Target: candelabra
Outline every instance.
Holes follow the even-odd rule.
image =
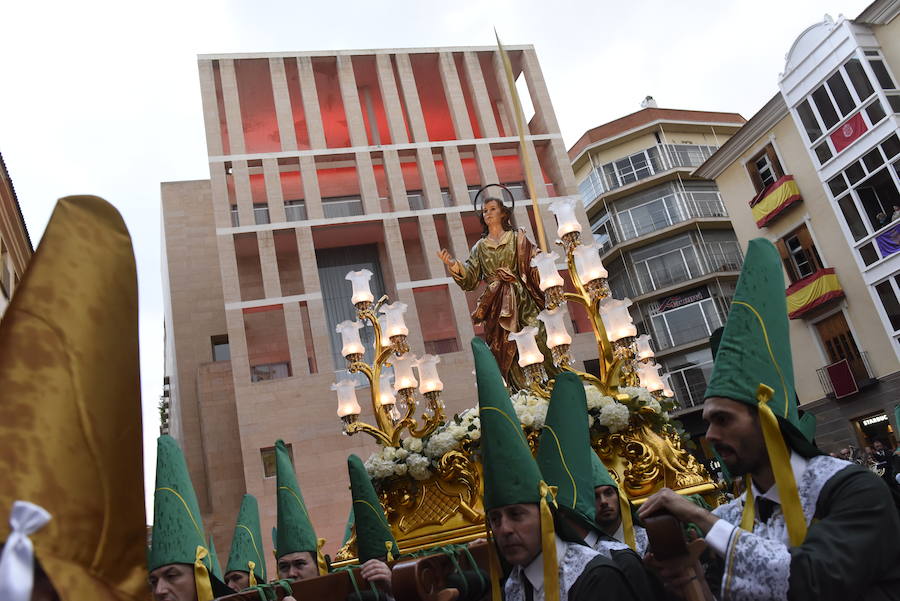
[[[444,419],[444,406],[440,396],[443,388],[436,366],[441,358],[426,354],[417,359],[411,352],[407,341],[408,332],[403,315],[408,307],[400,302],[385,304],[389,297],[385,296],[375,302],[368,283],[373,274],[366,269],[348,273],[346,279],[351,282],[353,290],[351,301],[356,309],[357,321],[343,321],[335,327],[342,340],[342,356],[347,360],[347,372],[362,373],[368,381],[375,425],[359,421],[361,409],[356,397],[355,383],[348,378],[332,385],[338,396],[338,414],[344,424],[344,434],[349,435],[364,431],[385,445],[398,447],[404,430],[414,437],[421,438],[431,433]],[[374,329],[373,363],[364,361],[365,351],[359,332],[367,323]],[[421,425],[415,416],[417,404],[416,386],[427,402],[427,409],[423,411]],[[390,377],[383,369],[393,366],[394,382],[391,387]],[[418,369],[419,379],[415,378],[414,369]]]
[[[564,281],[557,268],[558,253],[542,251],[537,253],[530,264],[538,269],[539,285],[545,296],[546,309],[537,316],[544,323],[547,335],[547,346],[551,351],[554,365],[559,369],[572,372],[598,387],[604,395],[617,396],[619,387],[642,385],[660,399],[675,396],[659,375],[659,367],[653,360],[654,354],[647,335],[638,337],[628,308],[633,302],[629,299],[620,300],[612,297],[607,281],[608,273],[599,257],[600,249],[594,244],[581,244],[581,227],[575,215],[576,199],[566,198],[555,201],[548,207],[557,219],[557,244],[564,248],[568,273],[575,292],[564,292]],[[597,344],[599,363],[599,376],[578,371],[571,366],[571,337],[564,324],[568,316],[567,302],[580,304],[587,313]],[[508,337],[517,343],[519,362],[533,392],[548,397],[550,386],[541,364],[545,360],[535,341],[536,327],[527,327]]]

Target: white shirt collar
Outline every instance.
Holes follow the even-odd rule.
[[[594,530],[589,530],[585,536],[584,541],[587,545],[593,549],[596,549],[596,546],[599,541],[599,534]]]
[[[790,457],[790,462],[793,474],[794,474],[795,482],[799,482],[807,468],[809,461],[792,450]],[[755,483],[751,479],[751,484],[753,492],[754,498],[766,498],[780,505],[780,497],[777,485],[773,485],[766,492],[760,492]]]
[[[535,596],[543,589],[544,582],[543,563],[543,554],[539,553],[531,563],[523,569],[524,575],[531,584],[534,590]],[[569,545],[556,535],[555,540],[558,565],[562,560]]]
[[[625,542],[624,529],[624,523],[621,519],[619,526],[617,530],[613,536],[613,538],[620,542]]]

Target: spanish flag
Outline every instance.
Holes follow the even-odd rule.
[[[762,228],[795,203],[802,200],[799,189],[792,175],[785,175],[768,186],[750,202],[752,213],[758,228]]]

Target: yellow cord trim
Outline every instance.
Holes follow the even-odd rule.
[[[206,541],[202,530],[188,506],[184,498],[175,490],[169,487],[161,487],[156,489],[156,491],[164,491],[169,492],[176,496],[181,501],[191,520],[201,540]]]
[[[752,532],[755,518],[755,503],[752,491],[752,484],[751,477],[748,473],[745,478],[746,496],[740,526],[744,531]]]
[[[543,429],[549,432],[557,446],[559,459],[566,473],[570,479],[572,485],[573,497],[573,510],[577,502],[577,487],[575,479],[568,467],[558,436],[551,426],[545,424]]]
[[[509,423],[514,426],[514,428],[518,434],[523,443],[528,444],[524,436],[522,425],[518,420],[512,420],[505,412],[498,408],[489,406],[487,407],[483,407],[478,410],[481,412],[491,410],[499,413],[506,418]]]
[[[287,486],[280,486],[277,490],[285,490],[289,492],[296,500],[298,504],[303,512],[307,520],[311,522],[307,511],[304,503],[302,500],[294,490]]]
[[[263,563],[264,561],[263,557],[258,548],[255,542],[255,538],[253,534],[252,530],[243,524],[237,524],[237,528],[243,528],[247,533],[250,538],[251,543],[253,547],[257,557],[260,563]],[[254,562],[254,566],[256,565]]]
[[[774,391],[764,384],[760,384],[757,391],[758,407],[763,434],[781,503],[782,508],[791,546],[795,547],[801,545],[805,539],[807,532],[807,524],[803,513],[796,481],[791,467],[789,451],[780,431],[776,417],[768,405]]]
[[[556,540],[553,518],[547,498],[548,494],[552,497],[554,491],[542,480],[539,484],[540,498],[541,535],[542,547],[545,601],[559,601],[560,597],[558,566],[556,547]],[[551,501],[555,504],[555,499]]]
[[[489,547],[488,551],[489,559],[489,566],[491,585],[491,600],[498,600],[502,599],[500,584],[500,580],[502,575],[498,554],[496,547],[496,543],[491,535],[490,529],[488,528]]]
[[[393,547],[393,542],[389,540],[385,541],[386,553],[386,561],[389,562],[393,561],[394,558],[392,553]]]
[[[208,550],[204,546],[197,545],[194,566],[194,573],[197,597],[197,601],[212,601],[214,598],[208,569],[203,561],[209,554]]]
[[[617,482],[620,511],[623,527],[623,531],[625,539],[625,543],[633,550],[637,551],[631,508],[626,494],[621,482]]]
[[[257,585],[257,582],[254,571],[256,566],[256,563],[252,561],[248,561],[249,575],[249,586],[253,587]]]
[[[324,575],[328,573],[328,567],[322,550],[327,539],[321,538],[317,538],[317,547],[316,556],[317,564],[319,575]]]
[[[782,390],[784,391],[785,407],[783,417],[787,418],[791,400],[788,398],[787,389],[783,373],[774,355],[765,324],[760,315],[754,307],[743,301],[733,301],[732,305],[740,305],[746,307],[754,314],[758,321],[763,334],[766,345],[771,361],[777,372],[781,381]],[[775,393],[770,387],[770,391],[769,399]],[[757,392],[757,400],[759,400],[759,389]]]

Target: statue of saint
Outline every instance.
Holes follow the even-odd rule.
[[[516,343],[508,339],[509,334],[518,332],[525,326],[538,326],[540,332],[537,338],[539,347],[544,355],[544,366],[550,375],[555,373],[550,352],[546,346],[546,334],[537,316],[545,305],[543,294],[540,289],[537,269],[531,266],[532,257],[540,250],[527,238],[523,230],[514,227],[511,207],[506,206],[499,196],[486,196],[478,214],[483,229],[482,236],[471,249],[469,256],[464,263],[454,258],[446,248],[437,253],[458,286],[466,291],[474,290],[482,280],[486,285],[471,316],[475,324],[483,323],[485,339],[491,349],[508,384],[514,389],[527,388],[525,376],[518,364]]]

